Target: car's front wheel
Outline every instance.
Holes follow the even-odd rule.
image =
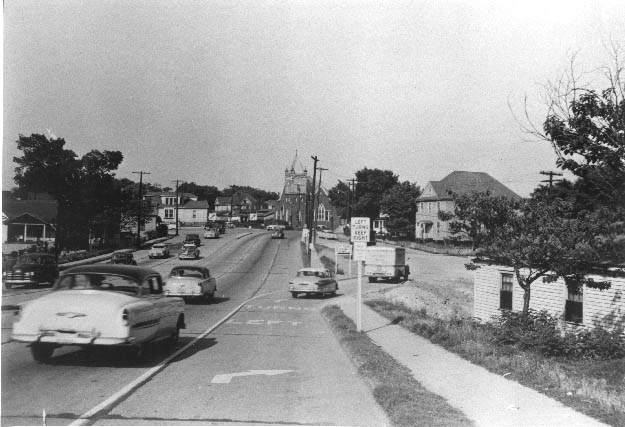
[[[49,344],[36,343],[31,344],[31,353],[35,361],[40,362],[48,362],[52,355],[55,347]]]
[[[295,298],[299,295],[298,294],[297,292],[291,292],[292,297]]]

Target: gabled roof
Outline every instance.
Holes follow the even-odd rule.
[[[220,196],[215,199],[215,205],[234,205],[234,206],[242,204],[242,200],[247,199],[253,204],[257,202],[255,198],[248,193],[237,193],[231,196]]]
[[[49,200],[8,200],[3,203],[2,207],[2,211],[8,218],[10,220],[19,216],[26,214],[39,219],[44,222],[50,223],[55,221],[57,214],[57,205],[55,201]]]
[[[432,188],[434,194],[424,194],[417,199],[417,201],[438,200],[453,200],[452,192],[459,195],[490,191],[490,194],[495,197],[504,197],[520,201],[521,197],[504,185],[486,173],[482,172],[454,171],[440,181],[429,181],[428,183]]]
[[[208,201],[204,200],[200,200],[196,201],[192,200],[188,200],[185,204],[179,206],[179,209],[209,209],[209,205]]]

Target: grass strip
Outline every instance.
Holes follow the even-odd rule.
[[[473,422],[460,411],[453,407],[443,398],[426,390],[419,382],[415,380],[410,371],[394,359],[378,346],[363,332],[357,332],[354,322],[342,312],[337,305],[331,305],[322,308],[322,314],[329,323],[342,346],[349,356],[360,374],[372,388],[374,398],[383,409],[394,426],[412,426],[419,425],[436,427],[473,426]]]
[[[492,342],[492,336],[484,325],[469,321],[447,321],[428,316],[425,310],[415,311],[403,305],[381,300],[372,300],[365,303],[388,320],[401,318],[401,326],[490,371],[508,378],[553,398],[578,411],[615,427],[625,427],[625,359],[603,361],[593,360],[564,360],[556,358],[547,358],[538,354],[517,349],[498,346]]]

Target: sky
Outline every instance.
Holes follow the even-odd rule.
[[[66,147],[81,156],[92,150],[120,150],[125,157],[115,176],[139,181],[138,171],[147,172],[143,181],[171,188],[176,180],[225,188],[231,185],[246,185],[280,193],[285,171],[297,154],[302,164],[312,173],[312,156],[319,158],[324,188],[355,177],[355,172],[366,167],[393,171],[401,181],[410,181],[422,187],[455,171],[486,172],[525,197],[546,177],[539,172],[557,170],[552,146],[523,132],[526,99],[528,117],[539,126],[545,118],[544,85],[566,71],[574,54],[577,71],[585,73],[612,62],[609,45],[625,46],[625,4],[621,1],[393,1],[131,0],[5,0],[3,11],[3,124],[2,181],[4,191],[13,187],[14,157],[20,155],[15,142],[20,135],[42,134],[66,139]]]

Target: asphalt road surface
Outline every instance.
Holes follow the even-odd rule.
[[[138,364],[117,352],[88,352],[72,347],[57,349],[50,363],[41,365],[32,360],[27,344],[10,342],[11,312],[2,312],[2,425],[43,425],[44,419],[46,425],[243,425],[385,425],[389,423],[319,313],[322,304],[329,300],[310,297],[292,298],[287,289],[288,280],[301,265],[299,232],[287,232],[284,240],[271,240],[269,231],[234,229],[214,241],[203,239],[200,259],[196,261],[178,261],[176,245],[169,259],[149,260],[146,250],[134,253],[139,265],[153,267],[165,277],[174,265],[191,264],[206,266],[217,279],[218,290],[212,303],[187,303],[185,310],[187,327],[182,333],[178,348],[174,351],[154,346],[150,359]],[[12,304],[38,296],[47,291],[17,289],[3,292],[3,304]],[[172,241],[180,243],[182,236]]]

